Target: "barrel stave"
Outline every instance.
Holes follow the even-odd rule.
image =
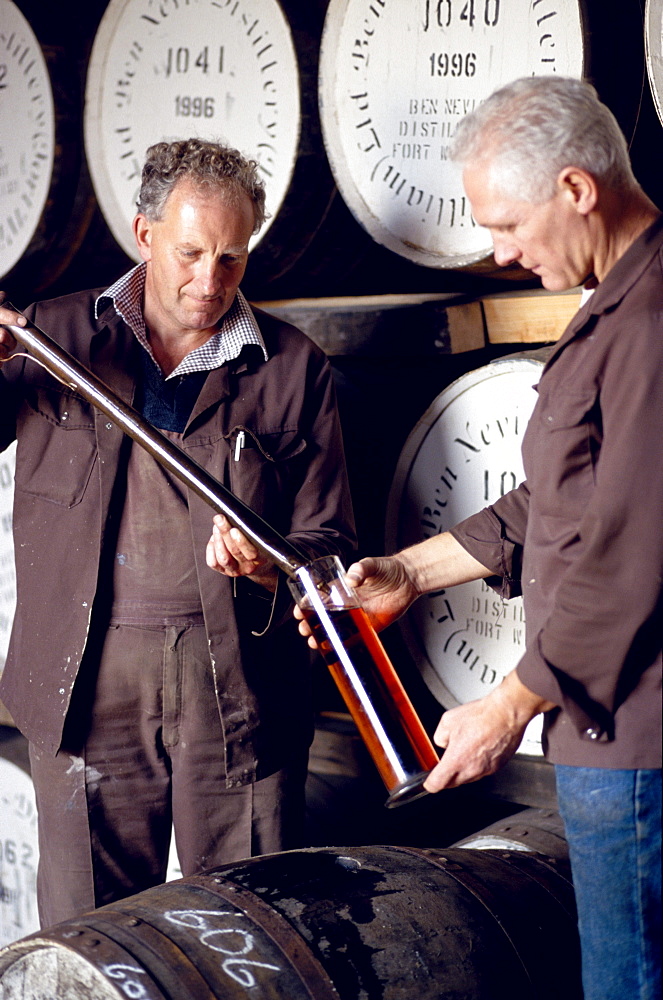
[[[298,966],[293,960],[292,935],[261,926],[260,919],[237,899],[236,886],[222,887],[223,880],[210,873],[168,883],[96,911],[99,919],[112,921],[115,929],[125,928],[133,921],[134,930],[126,932],[133,938],[153,937],[155,956],[167,949],[177,960],[175,968],[193,969],[196,975],[190,983],[185,980],[168,983],[168,996],[179,999],[180,995],[198,999],[221,996],[225,1000],[245,999],[247,989],[258,989],[261,997],[267,998],[287,996],[291,1000],[312,1000],[316,996],[303,985]],[[149,956],[144,956],[151,968]]]
[[[576,968],[579,983],[580,958],[577,938],[575,909],[568,899],[573,895],[569,865],[557,858],[551,866],[535,855],[491,850],[472,852],[471,859],[463,854],[463,849],[438,851],[399,848],[410,853],[423,854],[489,908],[492,917],[499,926],[521,962],[537,1000],[546,1000],[561,996],[568,987],[568,967],[561,970],[551,961],[550,946],[563,951],[569,963]],[[567,1000],[581,1000],[581,993],[575,993],[570,987]]]

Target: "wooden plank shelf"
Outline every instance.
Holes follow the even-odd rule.
[[[365,355],[380,357],[419,356],[436,356],[477,350],[492,344],[544,343],[557,341],[578,308],[581,294],[578,289],[554,294],[544,290],[504,292],[473,299],[461,294],[403,294],[293,299],[257,302],[256,305],[299,327],[330,356]]]

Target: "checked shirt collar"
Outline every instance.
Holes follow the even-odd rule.
[[[218,330],[204,344],[190,352],[166,378],[169,379],[192,372],[213,370],[238,357],[245,345],[260,346],[266,361],[268,356],[264,342],[252,311],[242,292],[238,289],[234,302],[226,314],[222,317]],[[131,329],[142,346],[154,361],[148,339],[143,315],[142,304],[146,272],[146,263],[142,262],[119,279],[98,297],[95,303],[95,317],[98,318],[101,300],[110,298],[116,310]]]

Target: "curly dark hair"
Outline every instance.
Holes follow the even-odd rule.
[[[266,218],[264,185],[258,174],[258,165],[256,161],[248,159],[237,150],[220,142],[207,141],[198,138],[156,143],[147,149],[136,210],[143,214],[151,221],[160,221],[166,201],[176,183],[183,178],[191,178],[196,184],[223,187],[232,197],[243,191],[253,201],[255,217],[254,233],[258,232]]]

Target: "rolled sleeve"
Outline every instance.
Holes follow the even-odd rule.
[[[521,580],[522,557],[529,507],[529,490],[526,483],[521,483],[519,487],[506,495],[494,504],[464,520],[452,528],[450,533],[474,558],[492,571],[493,575],[485,579],[486,583],[498,592],[504,600],[522,595]]]

